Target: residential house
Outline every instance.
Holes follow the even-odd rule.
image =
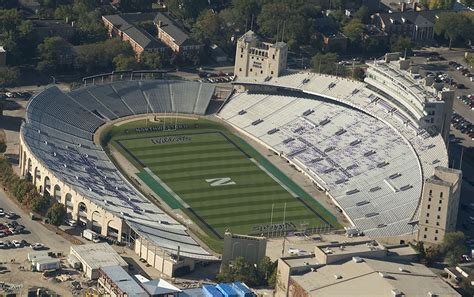
[[[389,13],[378,13],[372,16],[374,25],[375,25],[384,32],[390,35],[397,35],[409,37],[414,41],[418,43],[429,43],[433,41],[434,37],[434,27],[437,19],[437,15],[444,11],[436,10],[414,11],[412,10],[408,11]]]

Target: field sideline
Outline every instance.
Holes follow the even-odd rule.
[[[282,228],[284,222],[287,229],[296,231],[306,227],[340,227],[335,217],[248,144],[217,123],[205,120],[178,119],[177,130],[174,122],[163,131],[163,123],[146,123],[142,120],[131,122],[111,128],[107,133],[108,142],[120,152],[139,170],[138,177],[145,183],[173,209],[181,209],[209,235],[215,239],[221,239],[226,230],[237,233],[259,235],[268,231],[268,227],[272,221],[273,228]],[[135,129],[146,127],[154,127],[155,131],[139,132]]]

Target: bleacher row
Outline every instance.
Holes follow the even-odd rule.
[[[220,112],[220,117],[258,139],[282,154],[297,165],[328,191],[351,219],[354,224],[369,236],[378,237],[407,234],[414,231],[409,222],[417,209],[424,179],[432,175],[435,166],[447,166],[447,155],[444,143],[440,136],[432,137],[407,122],[407,118],[397,113],[395,108],[388,109],[381,104],[380,99],[362,84],[342,79],[306,73],[281,77],[264,82],[253,82],[303,90],[324,96],[315,99],[301,98],[301,95],[285,95],[249,93],[237,93]],[[371,115],[348,106],[342,106],[340,101],[367,112]],[[328,102],[328,97],[335,100]]]
[[[134,187],[130,185],[113,164],[100,146],[96,146],[92,140],[94,131],[101,125],[110,120],[134,114],[173,112],[197,114],[204,114],[215,88],[211,85],[181,81],[147,81],[145,82],[120,82],[83,88],[69,93],[64,93],[55,87],[49,88],[32,99],[27,108],[26,122],[21,129],[22,136],[31,151],[55,176],[69,185],[76,191],[96,204],[121,217],[141,236],[150,240],[171,253],[176,254],[179,247],[181,256],[202,259],[215,259],[188,234],[186,228],[140,194]]]

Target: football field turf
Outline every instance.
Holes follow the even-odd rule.
[[[276,226],[285,222],[288,229],[296,230],[303,226],[336,226],[337,222],[332,215],[264,158],[242,140],[215,123],[202,120],[181,123],[180,128],[172,131],[158,131],[146,133],[130,133],[113,136],[112,144],[141,171],[137,176],[152,189],[171,207],[175,209],[180,208],[209,233],[221,239],[226,229],[236,233],[257,234],[266,233],[264,227],[272,224]],[[130,128],[137,127],[132,122]]]

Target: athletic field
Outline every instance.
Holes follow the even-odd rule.
[[[245,142],[214,122],[201,120],[173,120],[168,119],[169,123],[145,123],[141,121],[129,123],[116,127],[110,132],[112,145],[120,151],[140,171],[137,178],[146,184],[173,209],[181,209],[212,237],[221,239],[226,229],[236,233],[261,235],[278,229],[297,230],[306,227],[338,226],[335,218],[312,198]]]

